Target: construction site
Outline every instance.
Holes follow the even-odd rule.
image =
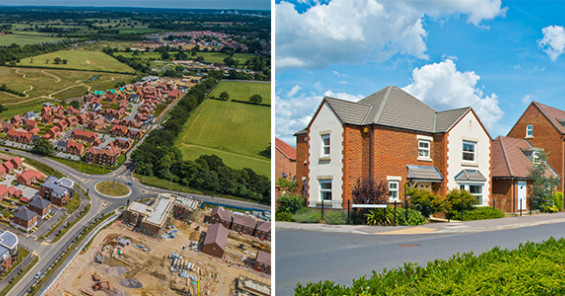
[[[205,211],[198,209],[193,212],[189,220],[167,219],[164,233],[157,237],[152,236],[135,229],[119,220],[100,232],[92,241],[87,250],[82,253],[73,261],[48,293],[50,295],[145,295],[270,295],[271,276],[253,269],[254,260],[259,250],[270,253],[270,243],[254,237],[230,231],[223,257],[219,258],[200,251],[201,240],[210,225],[204,223]]]

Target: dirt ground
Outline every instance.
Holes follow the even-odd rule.
[[[61,295],[65,292],[74,295],[81,295],[81,290],[96,295],[141,295],[145,296],[156,295],[179,295],[172,289],[189,290],[192,295],[208,295],[230,295],[234,290],[236,277],[243,276],[270,285],[270,276],[256,271],[246,266],[254,260],[258,247],[270,252],[270,244],[249,236],[244,236],[230,232],[225,254],[223,259],[218,258],[190,249],[191,241],[197,241],[201,231],[207,230],[207,225],[201,222],[189,224],[170,218],[169,224],[174,223],[176,232],[175,237],[163,240],[150,237],[141,233],[133,232],[119,221],[99,233],[93,240],[87,251],[79,255],[70,265],[48,293],[48,295]],[[173,260],[168,257],[174,253],[181,254],[184,260],[190,262],[193,267],[187,274],[197,279],[196,281],[179,276],[179,271],[170,271]],[[93,292],[92,287],[95,283],[91,277],[92,273],[98,273],[102,282],[108,281],[111,289]],[[131,243],[124,247],[118,245],[116,236],[129,239]],[[101,264],[94,261],[97,254],[102,254],[104,260]],[[198,212],[194,219],[202,222],[204,213]],[[142,244],[147,250],[145,251],[133,244]],[[196,232],[195,227],[200,225],[200,230]],[[118,249],[121,255],[116,255]],[[140,282],[141,288],[131,288],[139,286]],[[240,244],[244,244],[243,250]]]

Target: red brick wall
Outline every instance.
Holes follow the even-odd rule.
[[[293,180],[292,179],[296,174],[296,161],[292,161],[289,159],[277,149],[275,149],[275,176],[272,177],[276,180],[275,181],[276,183],[278,179],[282,177],[282,173],[284,172],[289,180]]]
[[[309,135],[297,135],[296,156],[297,157],[296,164],[296,170],[297,184],[300,192],[303,194],[304,183],[302,179],[304,177],[308,178],[309,170],[308,166],[309,148]],[[306,198],[308,199],[308,187],[306,192],[307,192]],[[308,201],[306,199],[306,205],[308,205]],[[309,188],[309,183],[306,184]]]
[[[528,138],[528,140],[534,147],[543,148],[548,157],[548,163],[561,177],[561,188],[564,188],[563,185],[565,181],[564,174],[564,161],[563,156],[564,148],[564,144],[562,136],[556,129],[554,125],[546,118],[536,106],[532,104],[528,108],[512,129],[508,134],[508,137],[519,138],[526,138],[526,127],[529,123],[533,125],[533,138]]]
[[[223,252],[221,248],[215,244],[207,244],[209,245],[204,245],[202,249],[203,252],[217,257],[222,258],[223,254]]]
[[[342,190],[342,207],[347,209],[348,201],[352,200],[351,193],[359,179],[367,178],[369,177],[369,173],[370,135],[370,127],[367,127],[368,131],[365,133],[363,127],[351,126],[345,126],[343,130],[343,147]]]
[[[492,199],[496,199],[495,207],[505,212],[511,212],[518,211],[519,207],[518,202],[518,181],[514,181],[517,183],[513,187],[513,180],[509,179],[493,179],[492,184]],[[527,181],[526,197],[530,195],[532,186],[532,181]],[[527,198],[526,210],[529,210],[529,198]]]

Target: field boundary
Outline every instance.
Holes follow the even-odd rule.
[[[78,69],[74,68],[58,67],[34,66],[20,65],[17,65],[18,68],[46,69],[55,70],[65,70],[78,71],[89,72],[110,73],[120,74],[131,75],[135,75],[138,73],[134,72],[126,72],[116,71],[100,70]],[[12,66],[6,65],[4,64],[0,64],[1,67],[15,68]]]

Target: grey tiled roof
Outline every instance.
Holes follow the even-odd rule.
[[[29,203],[29,205],[34,207],[37,208],[42,209],[42,210],[47,208],[51,203],[49,200],[37,197],[38,198],[33,198]]]
[[[470,106],[463,108],[444,111],[437,112],[435,132],[445,132],[449,130],[461,117],[471,110]]]
[[[357,125],[361,125],[363,122],[363,120],[371,108],[371,106],[357,103],[349,101],[346,101],[328,97],[325,97],[325,99],[333,110],[335,111],[341,120],[345,123]]]
[[[487,179],[483,176],[481,172],[477,170],[463,169],[460,173],[456,175],[455,180],[459,182],[462,181],[468,181],[485,182]]]
[[[442,175],[439,172],[435,167],[426,166],[407,165],[408,171],[408,179],[412,179],[431,182],[441,182],[443,179]]]
[[[37,214],[34,212],[28,209],[27,207],[21,206],[13,213],[14,217],[16,217],[25,221],[31,221]]]

